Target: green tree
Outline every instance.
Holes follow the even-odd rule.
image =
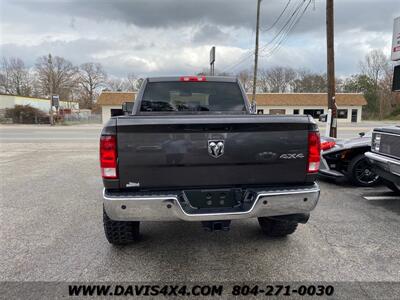
[[[343,91],[347,93],[363,93],[365,98],[367,102],[364,113],[368,116],[372,117],[376,117],[378,113],[379,109],[379,92],[375,84],[374,79],[366,75],[354,75],[346,79],[343,85]]]

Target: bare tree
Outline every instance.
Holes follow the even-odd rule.
[[[110,78],[107,82],[107,89],[111,90],[112,91],[128,91],[129,87],[129,83],[126,82],[128,81],[120,78],[117,78],[113,77],[115,78]]]
[[[200,76],[209,76],[210,74],[210,70],[206,68],[203,68],[203,69],[195,75]]]
[[[127,78],[122,78],[116,77],[110,78],[107,82],[107,89],[113,91],[130,92],[134,92],[139,90],[144,80],[143,78],[138,78],[135,74],[131,73],[129,74],[128,74]]]
[[[258,73],[257,86],[260,91],[264,93],[269,92],[269,86],[267,78],[268,78],[266,69],[260,69]]]
[[[393,68],[386,68],[381,80],[379,82],[379,88],[378,92],[379,98],[379,118],[382,119],[387,115],[391,113],[392,111],[396,109],[397,105],[396,100],[395,93],[392,92]]]
[[[380,80],[382,80],[389,69],[390,65],[386,56],[381,49],[377,50],[373,50],[368,54],[365,57],[364,61],[361,61],[360,64],[362,74],[367,76],[373,80],[376,86],[378,86]]]
[[[378,95],[379,113],[379,118],[382,119],[385,115],[389,109],[390,104],[392,96],[391,93],[390,80],[391,82],[392,74],[391,65],[388,58],[381,49],[377,50],[373,50],[365,56],[364,61],[361,61],[360,64],[362,74],[368,77],[373,81],[375,93]]]
[[[126,82],[127,90],[130,91],[134,92],[139,90],[144,79],[142,78],[140,78],[133,73],[129,73],[127,77]]]
[[[292,68],[286,67],[282,67],[278,66],[267,70],[260,70],[260,77],[261,89],[276,93],[283,93],[287,92],[292,84],[296,77],[296,72]]]
[[[237,76],[242,84],[246,92],[250,92],[252,88],[253,81],[251,73],[249,70],[243,70],[239,72]]]
[[[144,81],[144,78],[138,78],[136,81],[136,90],[139,90],[141,87]]]
[[[23,96],[30,96],[32,92],[32,81],[30,73],[28,69],[20,58],[10,57],[12,58],[4,58],[2,59],[0,75],[0,88],[3,93],[5,93]]]
[[[3,93],[9,93],[9,89],[8,78],[5,72],[3,72],[3,68],[0,72],[0,92]]]
[[[211,70],[208,68],[204,68],[199,72],[195,74],[198,76],[211,76]],[[227,72],[221,71],[217,69],[215,69],[214,72],[214,76],[232,76],[232,74]]]
[[[85,63],[79,66],[79,75],[78,82],[82,90],[81,96],[82,94],[81,104],[87,108],[92,109],[94,101],[100,88],[106,84],[107,75],[103,68],[101,64],[97,63]]]
[[[137,83],[136,83],[138,78],[137,77],[134,73],[128,73],[126,81],[127,89],[129,91],[136,91],[137,89]]]
[[[313,73],[307,70],[301,70],[297,72],[297,77],[292,83],[292,91],[298,93],[323,93],[327,92],[327,78],[326,74]]]
[[[59,95],[61,100],[67,100],[72,96],[73,91],[77,84],[78,74],[78,69],[74,67],[72,63],[65,59],[58,56],[52,57],[50,53],[48,56],[43,56],[38,58],[35,68],[37,77],[38,87],[42,95],[50,95],[51,92]]]

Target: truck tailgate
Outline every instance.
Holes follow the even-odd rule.
[[[120,188],[133,187],[156,189],[171,188],[232,186],[267,185],[298,183],[305,183],[308,152],[307,136],[311,127],[315,129],[315,124],[311,122],[307,116],[265,116],[247,115],[211,116],[159,116],[141,116],[118,118],[117,125],[118,163],[120,183]],[[217,144],[219,149],[214,149]]]

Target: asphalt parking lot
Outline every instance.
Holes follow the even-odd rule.
[[[206,233],[198,223],[143,223],[141,229],[143,236],[142,241],[135,245],[124,247],[111,246],[104,237],[102,225],[102,186],[98,162],[98,137],[102,126],[72,126],[51,128],[47,126],[0,126],[0,167],[1,185],[0,202],[1,208],[0,281],[138,281],[248,281],[252,280],[285,281],[400,281],[400,198],[394,197],[384,186],[371,189],[320,181],[321,197],[308,225],[302,225],[294,235],[284,239],[271,239],[263,236],[255,220],[234,221],[229,232]],[[356,134],[361,128],[349,128],[342,137]],[[371,123],[363,127],[368,128],[376,125]],[[380,196],[375,198],[363,198],[366,196]]]

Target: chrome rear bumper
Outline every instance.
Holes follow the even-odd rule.
[[[190,213],[185,210],[182,205],[177,194],[154,195],[148,195],[112,194],[103,189],[104,208],[110,218],[114,220],[127,221],[200,221],[229,220],[294,214],[303,213],[307,213],[314,209],[319,199],[320,190],[318,184],[306,187],[268,190],[268,189],[257,192],[254,202],[248,210],[229,212],[222,211],[210,213]]]

